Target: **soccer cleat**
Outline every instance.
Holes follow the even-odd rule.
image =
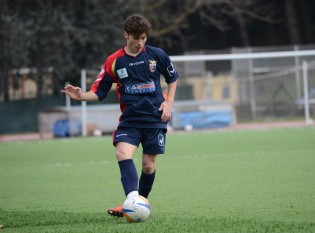
[[[109,214],[116,217],[123,217],[123,210],[122,205],[118,205],[117,207],[108,209],[107,213],[108,211],[108,215]]]

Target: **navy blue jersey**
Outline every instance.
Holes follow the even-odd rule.
[[[161,117],[162,113],[159,108],[164,99],[160,82],[161,75],[163,75],[167,84],[177,81],[178,75],[170,59],[163,50],[152,46],[145,45],[144,49],[136,56],[128,55],[123,48],[110,55],[105,62],[102,70],[90,89],[98,96],[99,100],[103,100],[107,96],[108,92],[111,88],[113,83],[116,83],[116,88],[122,113],[119,120],[119,126],[124,127],[151,128],[166,128],[166,123],[161,122]]]

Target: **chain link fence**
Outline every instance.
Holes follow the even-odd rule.
[[[234,54],[228,55],[223,58],[218,55],[203,56],[205,57],[200,56],[197,61],[196,56],[186,56],[183,62],[178,56],[173,58],[174,64],[180,74],[180,79],[178,85],[178,91],[175,102],[179,103],[183,100],[189,100],[194,101],[197,111],[206,111],[197,103],[203,102],[207,102],[209,107],[212,106],[211,111],[215,111],[217,105],[218,110],[223,106],[227,106],[232,112],[231,120],[228,125],[238,123],[253,122],[292,121],[305,120],[303,77],[302,61],[308,62],[306,74],[308,82],[307,91],[309,95],[310,103],[309,109],[311,118],[314,118],[315,82],[315,78],[314,74],[315,70],[314,62],[315,58],[314,49],[313,53],[303,55],[303,50],[294,50],[290,53],[285,54],[280,52],[264,51],[263,56],[261,50],[239,50],[233,49]],[[186,117],[190,117],[192,126],[196,124],[195,120],[187,112]],[[249,56],[238,57],[239,52]],[[187,111],[182,108],[177,111]],[[201,121],[199,117],[195,119]],[[298,52],[302,52],[297,56]]]
[[[194,55],[176,56],[171,57],[180,77],[178,81],[178,86],[175,99],[173,115],[170,126],[176,129],[210,128],[227,127],[242,123],[301,121],[307,122],[306,118],[308,114],[310,119],[315,119],[315,51],[315,47],[303,47],[264,48],[232,49],[228,51],[212,51],[213,55],[208,55],[206,51]],[[0,133],[32,131],[38,130],[43,134],[51,132],[56,121],[66,118],[70,121],[80,121],[82,127],[81,131],[90,134],[95,130],[110,131],[116,129],[120,113],[117,95],[114,84],[105,101],[89,103],[85,105],[58,97],[58,104],[49,104],[40,100],[41,105],[35,101],[26,101],[30,107],[24,108],[26,114],[10,114],[19,110],[13,103],[1,103],[1,117],[6,124],[1,124]],[[86,70],[84,79],[87,89],[92,85],[100,70]],[[30,110],[32,114],[28,114],[25,110]],[[166,86],[162,79],[162,87]],[[303,66],[303,62],[308,66]]]
[[[295,121],[305,121],[304,79],[302,61],[307,62],[308,66],[306,71],[308,83],[307,90],[310,100],[309,114],[310,118],[314,118],[314,102],[315,79],[314,72],[315,50],[293,50],[275,51],[271,49],[267,51],[256,50],[252,48],[247,50],[239,50],[233,49],[231,54],[223,53],[217,53],[209,56],[204,54],[175,57],[171,57],[180,77],[177,89],[172,120],[169,125],[174,129],[193,129],[227,127],[240,123],[278,122]],[[117,104],[117,95],[114,85],[107,98],[101,104],[109,104],[113,107],[105,109],[100,107],[97,113],[88,105],[82,119],[84,125],[91,125],[97,114],[110,117],[110,110],[116,118],[119,114]],[[85,75],[87,89],[91,86],[99,71],[86,70]],[[111,127],[106,126],[108,131],[115,129],[117,125],[116,121]],[[98,127],[105,129],[101,120],[97,122]],[[166,86],[162,77],[162,87]],[[81,130],[86,133],[86,128]]]

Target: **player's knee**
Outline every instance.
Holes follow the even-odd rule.
[[[116,157],[118,161],[129,159],[132,159],[134,151],[135,151],[137,147],[133,145],[126,143],[120,142],[116,144]]]
[[[130,159],[132,158],[132,154],[131,156],[130,153],[127,152],[127,151],[119,149],[120,150],[116,150],[116,155],[117,161],[121,161],[123,160]]]
[[[152,174],[155,170],[155,166],[154,162],[150,161],[143,161],[142,164],[142,171],[146,174]]]
[[[153,173],[155,170],[153,167],[144,167],[142,170],[144,173],[148,175]]]

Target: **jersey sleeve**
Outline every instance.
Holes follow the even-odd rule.
[[[91,87],[91,91],[93,91],[98,97],[100,101],[104,99],[107,95],[112,86],[112,84],[116,82],[115,79],[112,69],[113,65],[114,65],[110,58],[105,61],[105,62],[101,71],[94,82]]]
[[[161,64],[161,72],[163,75],[167,84],[169,84],[175,82],[178,78],[178,74],[172,62],[167,54],[161,49],[159,49],[159,60]]]

